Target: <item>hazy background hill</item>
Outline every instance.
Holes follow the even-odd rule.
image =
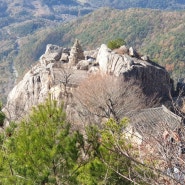
[[[79,16],[82,16],[92,11],[95,8],[82,6],[79,2],[72,0],[35,0],[31,1],[27,0],[1,0],[0,3],[0,75],[0,99],[4,98],[8,93],[15,83],[15,79],[20,71],[24,71],[25,67],[22,70],[18,62],[14,62],[16,56],[20,54],[21,51],[24,44],[28,43],[31,45],[33,41],[29,43],[29,36],[33,34],[42,30],[46,30],[48,28],[54,28],[63,22],[66,22]],[[23,65],[25,66],[29,66],[31,62],[37,58],[37,53],[31,53],[31,58],[29,58],[30,53],[28,53],[28,58],[24,62],[24,56],[21,60],[21,63],[25,63],[29,60],[28,64]],[[15,66],[19,66],[17,72]],[[42,51],[37,51],[40,53]]]
[[[163,65],[171,72],[174,68],[176,76],[182,75],[184,63],[184,24],[184,11],[163,12],[159,10],[143,9],[129,9],[125,11],[121,11],[108,9],[103,9],[96,11],[90,15],[83,17],[82,16],[93,11],[102,6],[109,6],[121,9],[126,9],[130,7],[145,7],[165,9],[184,9],[185,0],[166,0],[162,1],[158,0],[115,0],[111,1],[107,0],[103,1],[97,0],[35,0],[31,1],[25,0],[1,0],[0,3],[0,88],[0,99],[5,97],[16,82],[16,77],[21,78],[22,75],[40,56],[44,52],[46,44],[51,43],[70,47],[75,38],[79,38],[85,49],[97,47],[102,43],[107,43],[108,40],[118,37],[125,39],[128,45],[136,47],[142,53],[150,55],[151,58]],[[67,23],[71,20],[81,16],[81,19]]]
[[[184,9],[185,7],[185,0],[103,0],[105,1],[97,0],[86,0],[86,2],[87,2],[94,6],[108,6],[121,9],[125,9],[133,7],[147,8],[158,9]]]

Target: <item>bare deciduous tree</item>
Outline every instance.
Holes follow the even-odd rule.
[[[185,185],[185,130],[184,125],[181,125],[179,121],[175,122],[172,117],[172,122],[164,121],[164,119],[159,118],[160,122],[153,120],[153,125],[146,121],[148,120],[144,116],[143,119],[139,121],[134,125],[135,131],[132,131],[132,129],[128,129],[129,123],[127,122],[120,122],[120,124],[116,124],[118,123],[111,118],[107,123],[103,124],[102,129],[96,129],[97,143],[105,149],[97,152],[102,162],[110,169],[117,173],[121,177],[127,179],[135,184],[170,185]],[[105,155],[104,150],[108,150],[108,153],[111,157],[109,158]],[[125,163],[125,159],[128,159],[129,163]],[[110,158],[114,161],[110,162]],[[97,145],[95,141],[95,146]],[[126,169],[125,171],[122,169]],[[173,125],[170,124],[174,123]]]
[[[81,83],[77,90],[75,94],[76,99],[79,105],[78,107],[78,111],[82,116],[87,118],[86,121],[91,118],[93,119],[88,121],[95,122],[95,118],[101,118],[97,121],[99,121],[103,118],[114,118],[117,122],[127,114],[130,111],[143,108],[147,106],[148,102],[146,96],[142,92],[142,90],[139,85],[135,82],[131,80],[126,82],[123,78],[109,75],[95,74],[97,75],[92,75],[87,79]]]
[[[62,84],[64,88],[64,96],[65,96],[67,97],[69,93],[67,88],[71,85],[71,81],[74,71],[71,67],[65,66],[64,65],[61,69],[61,77],[60,81]]]
[[[132,143],[132,146],[134,146],[133,150],[140,155],[134,158],[137,165],[139,164],[138,167],[142,169],[142,165],[147,169],[151,170],[155,176],[153,177],[142,176],[139,173],[135,176],[142,178],[145,182],[149,182],[149,179],[153,184],[178,185],[185,184],[185,128],[181,118],[163,107],[164,108],[159,108],[143,110],[132,118],[130,119],[133,124],[131,128],[135,130],[134,131],[130,129],[126,130],[127,134],[126,135],[130,135],[128,143]],[[121,146],[119,146],[120,150],[125,154],[129,153]],[[128,156],[133,156],[131,151]]]

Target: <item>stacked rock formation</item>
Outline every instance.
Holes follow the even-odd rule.
[[[71,49],[69,59],[69,65],[71,66],[75,66],[80,60],[84,60],[85,58],[84,53],[80,44],[79,45],[79,40],[78,42],[77,38],[74,44]]]

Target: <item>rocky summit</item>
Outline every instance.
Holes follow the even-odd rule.
[[[167,71],[162,67],[151,61],[150,61],[149,57],[140,55],[132,48],[128,48],[124,46],[114,50],[110,50],[104,43],[97,49],[89,51],[83,51],[78,40],[76,40],[72,48],[64,48],[59,46],[48,44],[45,52],[40,58],[37,64],[30,69],[25,75],[23,79],[12,89],[8,96],[7,103],[3,111],[5,112],[10,120],[16,120],[28,113],[31,108],[32,107],[42,102],[50,95],[52,99],[61,100],[66,98],[66,92],[68,92],[67,96],[73,97],[73,93],[80,83],[91,75],[93,74],[100,73],[115,76],[115,78],[123,78],[127,80],[132,79],[140,83],[143,88],[143,93],[147,96],[157,94],[163,98],[167,97],[172,88],[171,80]]]

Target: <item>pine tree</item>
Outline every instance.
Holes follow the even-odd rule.
[[[92,166],[90,166],[88,175],[92,177],[88,179],[92,179],[94,174],[91,169],[96,168],[96,170],[98,165],[101,170],[95,175],[96,180],[97,180],[95,184],[105,184],[110,185],[114,184],[125,185],[137,184],[144,185],[152,184],[152,180],[156,180],[156,176],[154,174],[150,169],[150,164],[144,165],[138,159],[138,151],[132,144],[124,131],[129,124],[126,118],[119,122],[111,118],[109,121],[103,124],[101,128],[92,125],[87,128],[88,142],[92,148],[94,159],[92,156],[92,161],[87,164]],[[94,183],[89,183],[90,185]]]
[[[0,127],[2,127],[4,125],[5,115],[2,111],[2,103],[0,101]]]
[[[78,168],[78,165],[80,153],[80,147],[82,147],[83,143],[82,135],[77,132],[70,133],[70,124],[66,120],[66,116],[63,110],[63,106],[58,107],[56,101],[47,100],[45,104],[40,105],[34,109],[28,118],[19,123],[17,128],[13,132],[11,136],[4,142],[3,147],[5,150],[7,155],[6,158],[6,165],[3,172],[7,172],[7,175],[3,174],[0,180],[0,184],[17,184],[21,185],[24,184],[28,185],[39,184],[54,184],[58,185],[63,184],[76,184],[75,177],[76,172]]]
[[[121,38],[117,38],[117,39],[109,41],[107,45],[108,45],[108,49],[109,48],[112,50],[120,47],[121,46],[125,45],[125,41]]]

